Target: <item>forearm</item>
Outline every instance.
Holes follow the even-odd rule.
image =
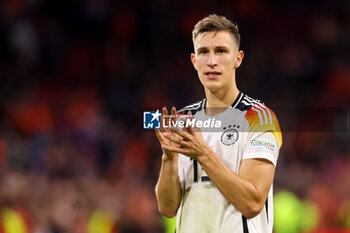
[[[162,158],[162,162],[161,169],[158,181],[156,187],[156,193],[158,205],[159,212],[164,215],[168,217],[174,217],[180,204],[181,200],[181,190],[180,183],[178,175],[178,159],[177,157],[170,160],[163,155]]]
[[[231,204],[245,216],[248,218],[255,217],[261,210],[263,206],[266,199],[266,194],[265,190],[259,190],[259,188],[250,181],[236,174],[228,167],[222,161],[217,154],[216,154],[212,150],[205,156],[199,156],[198,160],[202,167],[205,171],[211,180],[222,194],[224,195]]]
[[[241,212],[245,217],[250,218],[254,217],[261,212],[272,184],[275,167],[269,160],[262,158],[250,159],[242,160],[239,169],[239,175],[235,174],[207,144],[200,132],[193,132],[190,128],[186,131],[182,131],[174,129],[175,134],[164,134],[165,138],[177,144],[179,146],[166,145],[162,145],[162,148],[175,153],[180,153],[197,160],[201,165],[210,179],[218,189],[235,208]]]

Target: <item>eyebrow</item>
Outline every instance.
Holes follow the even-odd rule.
[[[228,50],[230,49],[226,46],[217,46],[213,49],[216,50]],[[208,50],[208,48],[206,47],[200,47],[196,50],[199,52],[204,50]]]

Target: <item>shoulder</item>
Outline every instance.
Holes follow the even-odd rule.
[[[270,129],[271,127],[279,130],[279,127],[276,115],[275,114],[270,108],[265,105],[263,101],[256,99],[252,98],[245,94],[243,94],[240,101],[237,104],[236,108],[244,112],[245,119],[247,120],[251,128],[265,128]]]
[[[260,100],[252,98],[246,95],[244,95],[236,107],[242,111],[246,111],[244,116],[248,123],[249,127],[249,132],[272,132],[280,143],[281,146],[282,142],[282,139],[280,127],[275,113]]]
[[[273,121],[276,117],[273,111],[265,105],[263,101],[249,97],[248,95],[242,93],[238,102],[235,107],[236,108],[243,112],[245,112],[245,118],[249,121],[247,122],[252,123],[256,121],[258,122],[262,125],[267,124],[272,124]]]
[[[241,94],[240,94],[238,102],[236,104],[235,108],[236,108],[242,111],[248,111],[254,106],[260,105],[264,105],[264,103],[260,100],[252,98],[247,95],[243,93]]]
[[[187,114],[190,110],[192,114],[193,115],[197,114],[196,113],[204,108],[205,100],[205,99],[198,101],[194,103],[188,105],[182,108],[178,111],[178,114],[182,115],[183,114]]]

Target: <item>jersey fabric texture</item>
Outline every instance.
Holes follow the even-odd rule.
[[[271,186],[265,205],[261,212],[255,217],[247,220],[220,192],[215,186],[197,161],[180,154],[178,162],[178,173],[181,185],[182,193],[182,199],[177,214],[176,233],[192,233],[196,232],[205,233],[271,233],[273,224],[273,187]],[[221,128],[213,130],[202,129],[202,133],[205,141],[211,148],[234,173],[238,174],[240,166],[242,160],[259,158],[268,160],[276,166],[279,150],[282,144],[282,138],[278,122],[274,113],[260,101],[251,98],[240,92],[234,103],[222,113],[211,117],[221,121]],[[194,104],[187,106],[178,112],[185,114],[190,110],[196,120],[203,120],[211,118],[205,114],[205,103],[205,99]]]

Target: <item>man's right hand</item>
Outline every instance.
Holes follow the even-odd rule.
[[[156,129],[155,131],[158,139],[161,145],[176,146],[180,146],[175,143],[171,141],[164,137],[164,133],[170,134],[175,134],[169,128],[173,126],[169,124],[171,123],[175,123],[176,121],[176,108],[172,106],[171,112],[171,116],[169,117],[168,111],[166,107],[162,107],[161,125],[161,129]],[[168,150],[167,150],[162,147],[163,153],[163,159],[167,160],[171,160],[176,159],[176,162],[178,157],[178,153],[172,152]],[[163,125],[163,119],[167,128],[162,127]]]

